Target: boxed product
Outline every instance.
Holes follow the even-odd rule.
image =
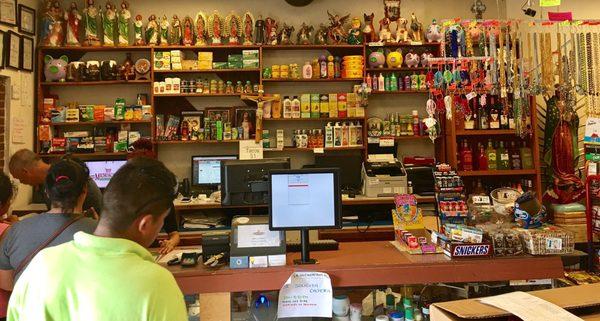
[[[131,105],[131,109],[133,110],[133,120],[140,121],[138,120],[142,120],[142,106],[136,105],[132,106]]]
[[[301,118],[310,118],[311,113],[311,109],[310,94],[302,94],[300,98],[301,104]]]
[[[154,70],[170,70],[171,68],[171,53],[169,52],[162,52],[158,51],[154,53]]]
[[[94,121],[97,122],[103,122],[104,120],[104,111],[106,107],[105,105],[95,105],[94,108]]]
[[[179,127],[180,122],[180,118],[178,116],[170,115],[168,119],[167,123],[165,127],[164,136],[169,140],[174,140],[176,139],[177,131]]]
[[[263,148],[267,149],[270,148],[270,134],[268,129],[264,129],[262,133],[262,136]]]
[[[198,61],[196,60],[182,60],[181,65],[183,70],[198,70]]]
[[[92,105],[79,105],[80,115],[80,121],[83,122],[90,122],[94,121],[94,106]]]
[[[245,59],[244,61],[243,59],[242,65],[244,69],[255,69],[260,67],[259,59]]]
[[[483,231],[480,229],[460,224],[452,224],[448,223],[444,225],[444,231],[446,235],[453,241],[468,243],[481,243],[483,240]]]
[[[65,153],[66,151],[66,138],[52,138],[52,140],[50,152],[53,153]]]
[[[573,233],[553,225],[545,225],[540,228],[534,229],[524,229],[520,228],[516,229],[519,233],[526,252],[532,255],[551,255],[568,254],[574,252],[574,235]]]
[[[320,99],[319,94],[311,94],[310,98],[311,104],[311,113],[310,118],[319,118],[320,116]]]
[[[212,69],[227,69],[228,67],[228,62],[213,62],[212,65]]]
[[[60,123],[65,122],[66,116],[66,108],[63,106],[58,106],[52,110],[51,111],[51,122],[54,123]]]
[[[255,59],[259,59],[259,50],[253,49],[251,50],[242,50],[242,59],[244,60]]]
[[[102,136],[95,136],[94,139],[94,151],[97,152],[105,152],[106,150],[106,137]]]
[[[355,112],[354,115],[348,115],[347,104],[347,94],[345,93],[341,93],[337,94],[337,103],[338,117],[355,117]]]
[[[65,121],[68,122],[79,122],[80,120],[80,112],[78,108],[68,108],[67,107],[65,115],[66,113]]]
[[[41,141],[50,141],[52,138],[50,127],[49,125],[39,125],[38,130],[38,139]]]
[[[152,110],[151,105],[143,105],[142,108],[142,120],[148,121],[152,119]]]
[[[128,146],[130,146],[141,138],[141,135],[139,131],[129,131],[128,134]]]
[[[328,103],[329,109],[329,117],[334,118],[338,117],[338,105],[337,99],[338,95],[336,94],[329,94],[329,105]],[[341,114],[339,117],[342,117]]]
[[[51,120],[52,115],[51,114],[52,112],[56,107],[57,100],[53,98],[44,97],[43,102],[43,113],[41,117],[41,122],[44,123],[50,122]]]
[[[105,107],[104,110],[104,121],[108,121],[108,122],[116,120],[115,119],[115,108],[113,107]]]
[[[165,116],[161,114],[157,114],[159,115],[156,115],[156,133],[157,137],[164,139],[165,127]]]
[[[276,148],[281,150],[282,149],[284,148],[284,130],[282,129],[277,129],[276,134]]]
[[[494,249],[494,256],[516,256],[525,254],[518,232],[512,229],[501,228],[489,232],[488,234],[492,242]]]
[[[134,108],[132,107],[125,107],[125,111],[124,118],[125,121],[130,121],[134,119]]]
[[[212,61],[213,59],[213,52],[198,52],[198,61]]]

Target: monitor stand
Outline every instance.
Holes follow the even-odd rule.
[[[310,247],[309,234],[309,230],[307,229],[302,229],[301,231],[300,229],[301,237],[301,259],[294,260],[294,264],[299,265],[316,264],[317,262],[316,260],[312,259],[310,259],[310,252],[309,245]]]

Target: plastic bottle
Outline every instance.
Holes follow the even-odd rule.
[[[378,82],[378,77],[374,73],[372,80],[372,91],[379,91]]]
[[[320,78],[324,78],[323,79],[327,78],[327,66],[326,57],[323,55],[319,57],[319,63],[320,69],[319,67],[320,73]]]
[[[412,113],[412,121],[413,133],[415,136],[419,136],[421,135],[420,130],[420,122],[418,114],[418,110],[413,110]]]
[[[390,77],[390,91],[397,91],[398,89],[398,79],[395,74],[396,73],[392,73]]]
[[[292,103],[291,99],[287,96],[285,96],[283,102],[283,118],[292,118]]]
[[[312,67],[309,61],[306,61],[304,65],[302,71],[302,75],[303,79],[311,79],[313,76],[313,72]]]
[[[407,76],[404,77],[404,90],[408,90],[406,91],[412,90],[411,85],[411,77],[407,75]]]
[[[372,79],[370,73],[368,73],[366,77],[366,81],[367,87],[372,89]]]
[[[331,123],[329,121],[325,127],[325,147],[332,147],[334,146],[333,139],[333,127]]]
[[[489,139],[488,144],[488,146],[486,150],[486,154],[488,159],[488,169],[490,170],[494,170],[498,169],[498,165],[497,152],[495,148],[494,149],[492,141],[493,140]]]
[[[391,91],[390,83],[390,79],[391,80],[389,75],[385,75],[384,78],[384,87],[385,91]]]
[[[300,118],[301,116],[301,103],[297,96],[293,96],[291,103],[292,110],[291,111],[291,118]]]
[[[343,135],[342,127],[339,122],[336,122],[334,126],[333,127],[333,147],[342,147]]]
[[[334,69],[335,75],[334,73],[334,78],[341,78],[341,58],[338,56],[337,55],[334,59]]]
[[[313,59],[312,64],[312,78],[315,79],[320,78],[320,64],[318,59]]]
[[[334,57],[330,55],[330,56],[327,57],[327,78],[329,79],[333,79],[335,76],[335,70]]]
[[[385,79],[381,72],[378,78],[378,90],[381,91],[385,91]]]

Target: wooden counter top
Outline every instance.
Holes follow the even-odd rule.
[[[407,284],[424,284],[438,282],[500,281],[522,279],[558,278],[564,274],[560,257],[528,257],[450,260],[442,254],[430,255],[411,255],[400,252],[388,241],[374,242],[340,243],[339,251],[312,252],[310,256],[320,262],[316,265],[295,266],[291,263],[301,253],[290,253],[287,258],[288,266],[282,267],[232,270],[226,267],[215,270],[206,269],[200,264],[195,268],[167,267],[173,274],[184,293],[202,293],[279,290],[293,271],[314,271],[325,272],[329,274],[335,287],[381,286]]]

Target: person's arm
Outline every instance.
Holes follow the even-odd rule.
[[[161,254],[165,254],[173,250],[177,246],[179,245],[180,241],[180,236],[178,232],[178,227],[175,209],[174,210],[174,206],[172,206],[165,220],[163,228],[169,237],[167,240],[160,241],[160,247],[161,247],[159,251]]]
[[[0,289],[7,291],[11,291],[13,290],[14,280],[14,270],[0,270]]]
[[[14,270],[10,263],[9,252],[12,245],[14,235],[13,228],[9,228],[4,232],[2,234],[2,243],[0,243],[0,289],[7,291],[12,291],[14,283]]]

